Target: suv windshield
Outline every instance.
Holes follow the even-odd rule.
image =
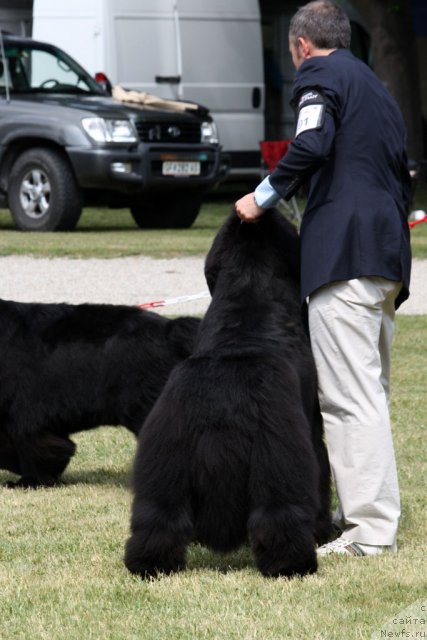
[[[4,94],[7,83],[11,94],[22,93],[94,93],[103,95],[103,91],[91,76],[75,61],[62,51],[52,46],[43,46],[36,43],[22,44],[9,43],[5,38],[4,45],[5,57],[0,59],[0,92]]]

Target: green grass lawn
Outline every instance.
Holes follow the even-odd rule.
[[[267,580],[255,571],[248,548],[226,556],[216,555],[195,544],[189,550],[187,572],[145,583],[127,573],[122,563],[123,547],[128,534],[130,507],[129,477],[135,446],[134,438],[123,429],[108,427],[74,436],[79,449],[64,476],[64,484],[56,488],[34,491],[0,489],[0,640],[277,640],[281,639],[358,640],[400,631],[402,627],[385,623],[413,604],[413,616],[421,617],[419,607],[427,607],[426,572],[426,420],[425,367],[427,347],[427,316],[398,316],[394,353],[392,416],[402,498],[402,513],[398,556],[347,559],[323,558],[317,574],[300,580]],[[65,233],[25,233],[14,231],[8,211],[0,211],[0,255],[29,254],[38,256],[113,257],[142,254],[160,257],[205,253],[233,201],[208,201],[191,229],[176,231],[142,231],[136,228],[128,211],[85,210],[76,231]],[[411,231],[414,256],[427,259],[427,224],[420,224]],[[427,199],[422,195],[415,208],[427,207]],[[5,472],[0,472],[0,483],[12,477]]]
[[[197,545],[190,547],[187,572],[153,581],[143,582],[129,574],[122,564],[123,546],[128,534],[130,507],[129,475],[135,444],[133,437],[123,429],[108,427],[74,436],[79,448],[64,476],[64,484],[56,488],[29,491],[0,488],[0,640],[235,640],[317,639],[332,640],[370,639],[374,633],[400,631],[402,627],[388,621],[413,604],[412,614],[421,617],[420,607],[427,605],[426,576],[426,424],[425,367],[427,346],[427,316],[398,316],[394,353],[392,412],[395,445],[398,462],[403,512],[399,534],[399,554],[367,558],[323,558],[317,574],[303,579],[265,579],[254,569],[248,548],[226,556],[216,555]],[[13,477],[2,471],[0,482]]]
[[[67,232],[22,232],[14,230],[9,211],[0,210],[0,255],[16,255],[88,257],[111,258],[144,254],[153,257],[163,258],[206,253],[216,232],[230,210],[231,203],[206,203],[191,229],[173,230],[142,230],[137,228],[128,210],[85,209],[75,231]]]
[[[176,230],[142,230],[137,228],[128,210],[85,209],[75,231],[67,232],[21,232],[14,229],[9,211],[0,209],[0,256],[13,255],[88,257],[110,258],[143,254],[159,258],[175,257],[181,255],[193,255],[207,253],[216,232],[232,207],[235,198],[230,194],[230,199],[210,200],[204,204],[198,217],[190,229]],[[418,258],[427,258],[427,223],[416,225],[411,232],[413,255]],[[420,200],[427,210],[427,195]],[[418,209],[421,204],[417,202]]]

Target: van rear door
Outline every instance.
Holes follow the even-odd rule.
[[[182,98],[181,81],[181,55],[179,38],[178,9],[176,0],[123,0],[119,3],[115,0],[111,5],[113,24],[113,33],[114,49],[116,60],[110,60],[109,69],[116,67],[112,77],[113,83],[119,83],[126,88],[149,92],[164,98]]]
[[[259,175],[259,142],[264,139],[264,84],[262,38],[258,0],[212,0],[208,3],[197,0],[177,0],[179,15],[179,34],[182,56],[182,98],[208,106],[218,127],[220,140],[225,150],[231,154],[231,175],[241,172],[248,176],[252,168],[255,177]]]

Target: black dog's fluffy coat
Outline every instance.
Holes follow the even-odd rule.
[[[295,228],[277,211],[269,211],[255,224],[241,224],[234,211],[220,230],[207,257],[205,273],[213,298],[199,331],[193,355],[175,368],[140,432],[134,471],[134,496],[130,537],[126,545],[125,564],[130,571],[145,577],[161,572],[168,573],[184,568],[187,545],[194,540],[220,551],[231,551],[249,539],[258,568],[266,576],[305,574],[317,569],[315,544],[327,541],[330,528],[329,499],[330,475],[317,396],[317,378],[308,339],[302,320],[299,296],[299,240]]]
[[[0,300],[0,467],[22,476],[16,483],[9,482],[8,486],[36,487],[54,485],[76,450],[69,434],[103,425],[124,425],[136,435],[162,389],[172,368],[191,352],[200,320],[186,317],[169,320],[155,313],[128,306],[85,304],[80,305],[27,303]]]

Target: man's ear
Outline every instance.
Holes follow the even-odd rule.
[[[300,36],[300,37],[297,38],[299,51],[304,59],[306,59],[310,58],[312,54],[313,46],[310,40]]]

